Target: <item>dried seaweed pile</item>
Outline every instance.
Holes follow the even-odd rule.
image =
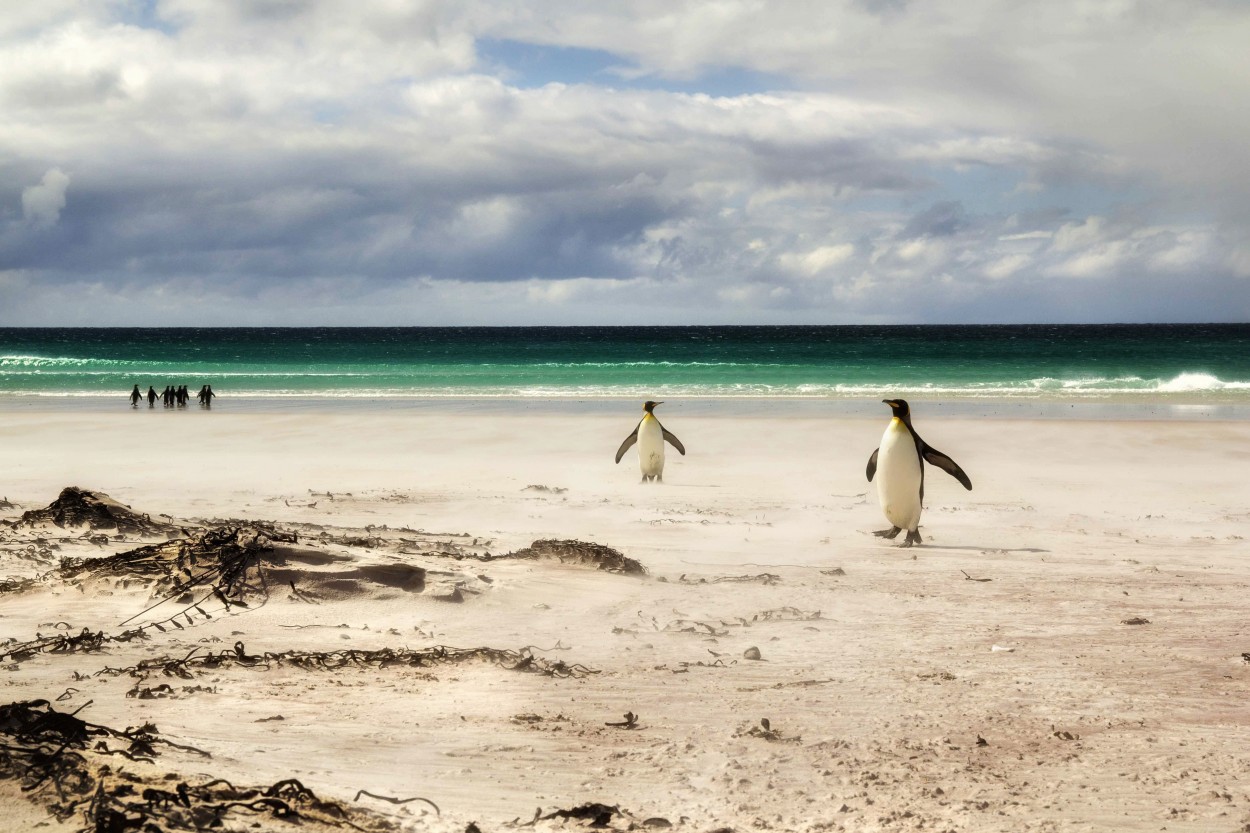
[[[6,644],[0,652],[0,661],[19,663],[41,653],[94,653],[100,651],[107,643],[124,642],[149,638],[142,628],[134,628],[114,636],[101,631],[93,631],[85,627],[75,634],[69,627],[51,635],[36,634],[36,639],[24,642]]]
[[[23,592],[35,586],[36,582],[34,579],[22,578],[11,578],[7,579],[0,579],[0,594],[7,593],[18,593]]]
[[[70,580],[86,577],[112,577],[126,579],[156,580],[158,588],[177,594],[199,586],[214,587],[227,597],[242,598],[248,590],[260,590],[251,586],[260,555],[272,550],[275,542],[295,543],[295,536],[266,526],[226,527],[208,530],[196,539],[182,539],[141,547],[108,557],[87,559],[64,558],[57,572],[60,578]]]
[[[773,586],[780,583],[781,579],[779,575],[767,572],[754,575],[722,576],[709,579],[705,577],[689,577],[684,573],[679,577],[678,582],[684,584],[696,584],[700,585],[707,584],[734,583],[758,583],[768,586]]]
[[[472,661],[492,663],[504,669],[541,674],[553,677],[582,677],[599,672],[582,665],[549,660],[535,655],[528,648],[513,650],[484,647],[471,649],[440,646],[424,649],[384,649],[370,650],[347,649],[327,652],[309,651],[264,652],[259,654],[248,654],[242,642],[236,642],[233,648],[215,652],[198,648],[181,658],[162,657],[144,660],[127,668],[106,668],[96,673],[112,676],[126,674],[144,681],[155,674],[192,680],[196,671],[235,667],[267,669],[280,666],[290,666],[306,670],[336,670],[349,667],[385,668],[398,666],[421,668]]]
[[[626,574],[645,575],[647,571],[639,561],[625,556],[613,548],[591,542],[572,540],[541,539],[533,542],[531,546],[500,557],[500,558],[557,560],[563,563],[574,563],[593,566],[602,571]]]
[[[90,544],[101,548],[113,542],[109,535],[88,529],[74,535],[49,536],[40,531],[16,529],[16,522],[9,524],[0,520],[0,553],[18,560],[46,565],[56,565],[60,558],[59,552],[64,544],[75,545]],[[0,591],[7,592],[24,589],[34,582],[32,578],[3,582],[6,586]]]
[[[603,571],[624,574],[645,575],[647,571],[639,561],[625,556],[613,548],[595,543],[572,540],[539,539],[527,547],[507,554],[493,555],[488,552],[480,554],[468,552],[459,547],[454,551],[442,551],[428,554],[463,560],[469,559],[486,562],[504,560],[548,560],[592,566]]]
[[[291,524],[291,526],[304,529],[306,539],[322,544],[330,544],[368,549],[389,549],[410,554],[424,554],[441,555],[456,558],[482,558],[482,553],[475,551],[489,546],[493,539],[473,536],[468,533],[428,532],[423,529],[369,525],[358,531],[341,530],[336,535],[320,524]]]
[[[545,560],[582,565],[617,574],[646,575],[647,571],[641,563],[608,546],[576,540],[538,539],[529,546],[509,553],[493,554],[485,548],[491,545],[493,539],[471,536],[467,533],[436,533],[406,528],[389,528],[385,526],[369,526],[358,532],[335,534],[320,525],[298,524],[294,527],[305,529],[305,540],[319,544],[345,546],[374,550],[389,550],[399,555],[411,555],[452,559],[458,561]]]
[[[295,542],[295,535],[262,526],[211,529],[194,540],[180,540],[142,547],[113,556],[95,559],[64,558],[55,574],[66,580],[112,578],[126,584],[133,580],[153,583],[163,595],[161,601],[131,619],[141,617],[168,600],[176,599],[184,606],[172,615],[144,625],[165,632],[168,626],[183,630],[181,619],[192,625],[196,614],[210,620],[213,616],[203,605],[211,599],[221,604],[220,610],[250,607],[249,598],[268,599],[268,590],[262,566],[262,555],[272,550],[274,541]]]
[[[136,512],[129,507],[114,500],[106,494],[67,486],[50,505],[43,509],[26,511],[12,526],[33,526],[49,524],[64,528],[86,526],[93,530],[116,530],[120,533],[144,535],[163,535],[178,528],[166,523],[153,521],[149,515]]]
[[[109,765],[105,756],[121,756],[132,762],[153,763],[162,749],[178,749],[208,758],[208,752],[166,741],[152,724],[120,731],[84,721],[74,713],[57,712],[45,699],[0,705],[0,777],[19,780],[23,792],[42,802],[58,820],[68,821],[81,813],[83,833],[123,833],[130,831],[192,830],[240,830],[253,827],[259,818],[278,818],[305,826],[380,831],[392,827],[387,821],[319,798],[293,778],[265,788],[237,788],[221,778],[195,785],[172,776],[147,778]]]
[[[674,619],[661,626],[657,618],[646,616],[640,612],[638,618],[649,624],[654,631],[687,633],[693,633],[712,636],[727,636],[732,628],[746,628],[758,623],[791,621],[796,622],[816,621],[822,618],[821,611],[806,611],[790,606],[770,609],[753,615],[749,620],[744,617],[735,617],[731,620],[717,619],[715,622],[685,618]],[[637,634],[639,632],[630,628],[614,627],[613,633]]]

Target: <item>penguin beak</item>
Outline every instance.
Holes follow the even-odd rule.
[[[660,401],[662,402],[655,402],[654,405],[657,406],[664,404],[664,402]]]
[[[898,404],[894,401],[890,400],[886,399],[888,400],[882,400],[883,404],[886,404],[893,408],[894,407]]]

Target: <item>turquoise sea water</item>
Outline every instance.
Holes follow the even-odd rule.
[[[724,327],[81,329],[0,329],[0,398],[124,398],[132,386],[188,385],[193,392],[207,382],[227,401],[332,400],[392,401],[456,397],[525,399],[664,398],[786,398],[825,401],[875,399],[886,394],[941,401],[1151,402],[1237,406],[1250,404],[1250,325],[1101,325],[1089,326]]]

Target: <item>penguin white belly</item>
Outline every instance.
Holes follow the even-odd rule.
[[[921,462],[917,453],[914,438],[899,419],[893,419],[886,430],[879,449],[876,476],[877,493],[881,507],[888,521],[894,526],[904,530],[915,531],[918,527],[921,511],[920,487],[921,483]]]
[[[662,476],[664,465],[665,455],[663,431],[658,421],[648,414],[639,425],[637,444],[641,474],[648,477],[657,477]]]

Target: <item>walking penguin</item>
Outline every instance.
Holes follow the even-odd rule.
[[[876,536],[893,539],[904,529],[908,531],[903,546],[908,547],[922,542],[918,527],[923,506],[924,486],[924,461],[945,471],[959,481],[968,490],[972,489],[971,481],[962,469],[948,456],[925,443],[912,426],[908,402],[901,399],[885,399],[884,403],[892,408],[892,418],[885,431],[879,448],[872,453],[866,468],[867,479],[871,482],[877,476],[876,485],[879,502],[891,528],[874,532]]]
[[[616,454],[615,461],[618,465],[623,456],[630,447],[637,443],[642,482],[661,482],[665,460],[665,441],[671,444],[681,455],[685,455],[685,448],[676,436],[663,427],[652,411],[663,402],[645,401],[644,406],[644,415],[634,430],[621,444]]]

